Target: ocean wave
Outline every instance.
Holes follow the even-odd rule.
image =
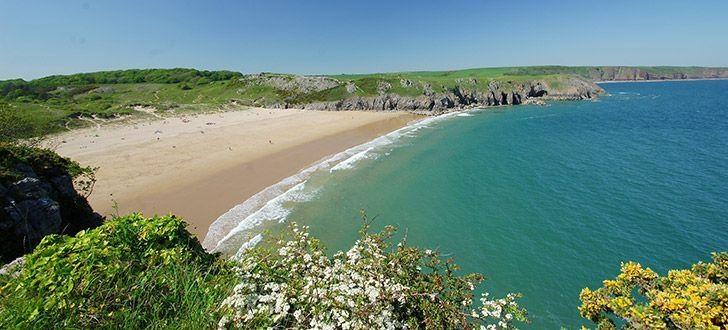
[[[330,172],[333,172],[339,170],[352,168],[355,162],[367,158],[367,154],[375,148],[373,146],[357,153],[343,161],[339,163],[330,169]]]
[[[351,148],[322,160],[296,174],[268,187],[220,216],[211,225],[203,242],[203,246],[206,250],[236,257],[262,240],[262,235],[253,231],[266,221],[274,221],[283,222],[287,218],[291,211],[289,203],[301,202],[309,200],[317,195],[318,187],[307,187],[306,182],[316,171],[327,170],[331,173],[341,170],[353,168],[356,163],[364,159],[370,158],[377,149],[394,143],[404,137],[414,137],[418,131],[444,119],[465,114],[464,112],[453,112],[434,117],[428,117],[360,145]]]

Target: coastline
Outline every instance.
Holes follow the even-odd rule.
[[[383,146],[388,146],[397,141],[403,136],[410,136],[423,127],[428,127],[431,123],[455,116],[472,116],[469,111],[479,109],[475,108],[469,110],[453,111],[434,116],[421,117],[397,129],[366,142],[327,156],[296,173],[260,191],[221,215],[211,224],[202,244],[206,250],[237,258],[246,250],[262,240],[262,233],[250,231],[268,221],[283,221],[288,217],[289,209],[283,205],[289,202],[305,200],[310,197],[304,190],[310,176],[321,169],[331,172],[352,167],[354,163],[366,157],[371,152]]]
[[[142,123],[81,129],[56,136],[49,142],[58,144],[56,150],[60,155],[71,158],[86,166],[98,167],[96,185],[89,201],[94,209],[106,216],[116,213],[122,214],[138,211],[147,215],[172,213],[184,218],[189,224],[188,229],[201,240],[205,238],[209,226],[222,214],[268,187],[275,184],[324,158],[361,144],[398,129],[423,116],[404,112],[324,111],[252,108],[245,110],[167,118]]]
[[[593,83],[598,84],[621,83],[639,83],[662,82],[668,82],[691,81],[699,81],[724,80],[728,80],[728,78],[690,78],[688,79],[664,79],[642,80],[616,80],[600,81],[596,81]]]

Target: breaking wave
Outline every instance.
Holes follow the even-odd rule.
[[[433,123],[455,116],[473,116],[465,112],[453,112],[434,117],[430,117],[420,120],[387,134],[329,157],[323,159],[311,166],[261,191],[242,203],[237,205],[216,219],[211,225],[203,242],[203,246],[206,250],[236,257],[262,240],[262,235],[258,229],[266,222],[284,222],[291,212],[290,203],[303,202],[309,200],[315,196],[320,187],[306,187],[307,180],[315,173],[328,170],[329,173],[353,168],[358,161],[378,156],[377,150],[384,146],[390,146],[404,137],[414,137],[419,130],[428,127]],[[386,151],[385,156],[390,153]]]

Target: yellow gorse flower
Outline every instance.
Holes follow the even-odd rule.
[[[700,262],[689,269],[669,271],[666,277],[661,277],[649,268],[643,268],[639,263],[631,262],[622,263],[620,274],[613,280],[603,280],[603,287],[595,290],[584,288],[579,296],[583,304],[578,308],[581,315],[597,323],[600,328],[615,328],[613,318],[620,318],[627,323],[629,328],[662,329],[675,326],[681,329],[725,329],[728,325],[728,252],[712,253],[713,263]]]

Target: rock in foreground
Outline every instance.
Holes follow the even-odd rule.
[[[25,253],[32,251],[44,236],[51,234],[74,234],[81,230],[98,226],[103,218],[93,211],[84,197],[74,187],[74,179],[81,179],[77,182],[89,184],[88,189],[93,181],[89,176],[93,172],[88,168],[83,168],[73,161],[63,158],[48,150],[4,144],[0,144],[0,257],[4,264]]]

